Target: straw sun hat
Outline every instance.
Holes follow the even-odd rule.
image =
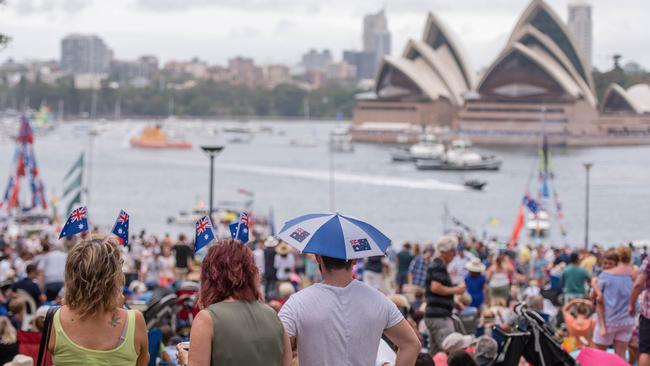
[[[486,267],[480,260],[479,258],[473,258],[472,260],[468,262],[465,266],[466,269],[471,272],[482,273],[485,271]]]
[[[282,242],[276,246],[275,249],[276,253],[281,255],[285,255],[290,253],[291,251],[291,247],[286,243]]]

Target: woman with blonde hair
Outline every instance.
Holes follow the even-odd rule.
[[[0,365],[4,364],[11,361],[16,354],[18,354],[18,347],[16,330],[13,326],[8,318],[4,316],[0,316]]]
[[[124,299],[122,295],[124,280],[119,246],[112,237],[94,236],[74,246],[68,254],[65,267],[64,296],[64,304],[54,315],[48,348],[52,354],[53,362],[56,366],[78,365],[145,366],[149,360],[146,324],[142,314],[135,310],[126,310],[122,308]]]

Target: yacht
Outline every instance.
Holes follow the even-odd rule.
[[[445,149],[438,160],[416,158],[415,163],[418,170],[459,170],[463,171],[476,170],[499,170],[502,163],[503,162],[492,155],[487,156],[481,155],[471,149],[471,142],[467,140],[454,140],[449,148]]]
[[[437,141],[433,135],[426,135],[421,140],[421,141],[407,148],[396,148],[391,151],[392,160],[396,162],[410,162],[418,160],[439,160],[442,156],[444,154],[445,148],[443,144]]]

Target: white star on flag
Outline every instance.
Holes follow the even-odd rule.
[[[123,232],[122,228],[119,228],[118,231],[119,234],[122,234]]]
[[[78,227],[79,229],[83,229],[84,225],[83,224],[79,224]]]
[[[209,237],[209,235],[207,234],[205,234],[204,238],[207,240]]]

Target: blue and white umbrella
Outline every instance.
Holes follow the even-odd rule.
[[[390,244],[391,240],[371,225],[357,219],[341,215],[337,213],[317,213],[298,217],[286,222],[277,236],[284,241],[301,252],[317,254],[329,257],[347,260],[374,256],[383,255]]]

